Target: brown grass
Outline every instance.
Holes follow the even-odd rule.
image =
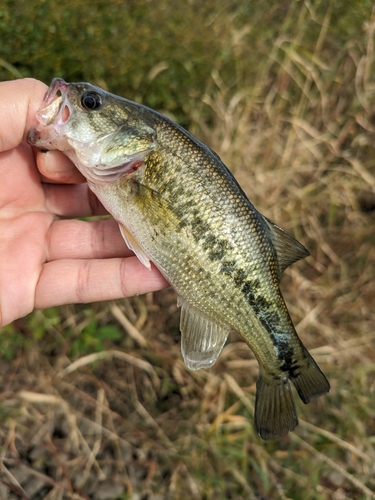
[[[374,71],[374,15],[366,24],[360,37],[333,51],[328,39],[330,35],[330,9],[320,16],[309,3],[292,2],[294,11],[287,15],[269,54],[260,58],[255,81],[234,92],[220,77],[220,68],[215,67],[199,106],[192,113],[192,131],[218,152],[260,211],[293,233],[309,248],[312,256],[286,271],[281,287],[300,336],[330,380],[332,392],[307,406],[298,403],[300,426],[288,436],[266,444],[256,434],[252,422],[257,364],[250,351],[236,334],[232,334],[214,369],[191,372],[183,365],[180,353],[177,310],[172,290],[114,303],[94,305],[90,312],[78,305],[35,314],[31,323],[21,324],[23,336],[31,342],[10,361],[1,364],[0,495],[8,499],[100,499],[109,498],[145,500],[178,499],[375,499],[375,250]],[[115,324],[124,335],[121,341],[108,342],[108,350],[90,353],[80,351],[74,360],[70,354],[71,344],[94,319],[98,325]],[[246,31],[233,33],[233,41],[239,54],[248,51]],[[313,43],[304,39],[308,21],[320,26]],[[30,333],[40,328],[42,340],[37,344]],[[204,119],[208,107],[215,113],[209,125]],[[296,24],[291,38],[289,24]]]

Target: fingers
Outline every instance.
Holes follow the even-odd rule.
[[[87,184],[60,185],[56,184],[43,184],[46,200],[46,204],[47,208],[50,212],[59,216],[68,217],[86,217],[94,215],[104,215],[108,213],[103,206],[89,188]]]
[[[35,296],[35,309],[42,309],[63,304],[78,303],[85,303],[122,298],[159,290],[169,285],[154,266],[151,271],[144,267],[135,256],[123,259],[119,258],[103,260],[59,260],[45,264],[38,283]]]
[[[0,152],[7,151],[16,147],[24,140],[26,141],[27,135],[32,125],[36,125],[35,115],[39,108],[43,99],[48,86],[37,80],[29,78],[17,80],[0,82],[0,107],[1,111],[0,132]],[[85,182],[84,178],[65,155],[57,151],[52,151],[44,154],[40,152],[36,153],[38,167],[42,175],[50,181],[64,183],[72,183]]]
[[[36,153],[36,162],[44,182],[52,182],[68,184],[77,183],[84,183],[86,180],[84,176],[80,173],[74,165],[62,152],[55,150],[43,152],[39,150]]]
[[[82,217],[96,215],[104,215],[108,213],[97,198],[91,191],[86,184],[84,176],[80,173],[69,159],[60,151],[54,150],[45,152],[37,151],[36,156],[37,165],[44,181],[44,189],[47,209],[52,213],[59,216],[68,217]]]
[[[60,220],[53,223],[48,234],[47,253],[47,261],[51,261],[61,259],[99,259],[119,257],[126,257],[134,254],[128,248],[123,239],[119,230],[117,222],[113,220],[106,220],[85,222],[77,220]]]
[[[0,327],[9,323],[15,319],[26,315],[34,309],[34,301],[35,291],[42,268],[41,263],[45,261],[45,236],[53,220],[51,216],[39,211],[35,213],[19,213],[16,218],[0,217]]]
[[[19,80],[0,82],[0,107],[1,111],[0,130],[0,151],[6,151],[19,145],[23,139],[25,140],[28,132],[35,121],[35,115],[42,101],[47,88],[42,82],[32,79],[23,79]]]
[[[32,79],[21,79],[19,80],[0,82],[0,108],[2,111],[2,118],[0,122],[0,151],[7,151],[18,146],[22,140],[26,140],[27,135],[32,125],[35,125],[35,115],[41,104],[47,88],[42,82]],[[84,178],[65,155],[57,151],[52,151],[44,154],[37,151],[37,163],[41,174],[51,181],[69,183],[73,183],[84,182]]]

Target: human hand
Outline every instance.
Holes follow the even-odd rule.
[[[73,218],[106,214],[105,210],[87,186],[84,178],[67,158],[59,151],[42,152],[35,150],[25,142],[29,130],[35,123],[35,114],[39,107],[47,87],[39,81],[28,79],[0,83],[0,315],[0,327],[35,310],[70,303],[83,303],[120,298],[165,288],[168,284],[154,266],[150,271],[143,266],[125,244],[115,221],[107,220],[85,222]]]

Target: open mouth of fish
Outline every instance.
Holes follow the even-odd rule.
[[[63,79],[55,78],[48,89],[41,106],[36,115],[37,125],[31,129],[28,135],[28,143],[41,148],[50,149],[54,149],[58,148],[63,150],[72,148],[63,138],[64,132],[64,128],[69,119],[74,113],[73,107],[68,98],[68,90],[69,86]]]
[[[67,122],[72,112],[72,107],[68,99],[68,85],[63,79],[55,78],[52,82],[46,94],[42,105],[43,107],[37,112],[36,117],[40,125],[38,128],[47,127],[53,124],[56,126],[62,125]]]

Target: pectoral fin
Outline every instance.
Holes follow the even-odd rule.
[[[181,306],[181,317],[180,321],[181,337],[181,349],[183,358],[188,368],[192,370],[197,370],[201,368],[209,368],[215,363],[225,343],[231,327],[217,323],[206,316],[200,311],[179,298],[179,303]]]
[[[307,249],[289,233],[278,226],[274,222],[263,216],[264,219],[270,231],[270,235],[277,254],[280,274],[291,264],[310,255]]]
[[[151,269],[150,259],[148,257],[131,233],[127,230],[125,226],[119,223],[119,227],[122,235],[129,249],[133,251],[140,261],[146,268]]]
[[[101,152],[101,163],[104,165],[114,165],[128,161],[128,158],[137,156],[141,162],[152,150],[157,149],[157,136],[156,131],[145,124],[138,123],[132,125],[128,120],[106,140],[105,146]]]

